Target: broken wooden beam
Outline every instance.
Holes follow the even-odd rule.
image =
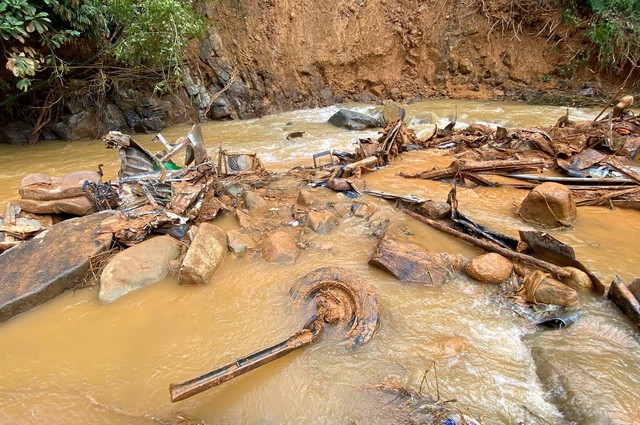
[[[560,278],[567,278],[571,276],[571,272],[553,264],[525,254],[517,252],[501,247],[494,243],[490,242],[468,235],[443,224],[403,208],[402,212],[428,225],[463,240],[487,251],[498,253],[505,257],[527,263],[553,274]]]
[[[478,173],[501,174],[527,170],[539,170],[549,165],[548,161],[537,158],[538,159],[518,160],[501,160],[474,162],[454,161],[447,168],[441,169],[436,169],[412,175],[401,173],[400,175],[407,178],[438,179],[452,178],[462,173],[470,173],[468,172]]]

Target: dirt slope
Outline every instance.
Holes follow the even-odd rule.
[[[339,0],[335,1],[293,0],[226,0],[221,4],[211,1],[206,8],[206,16],[216,24],[207,43],[213,45],[218,57],[214,59],[201,49],[200,56],[204,65],[215,68],[223,61],[229,75],[235,67],[238,72],[238,81],[246,86],[245,94],[251,98],[250,105],[238,114],[269,112],[298,107],[327,105],[343,99],[373,101],[388,98],[406,101],[437,96],[483,99],[517,97],[536,88],[553,88],[566,83],[563,77],[580,40],[560,24],[562,10],[538,6],[540,2],[489,0],[458,2],[446,0]],[[225,84],[224,77],[216,83],[221,87]]]

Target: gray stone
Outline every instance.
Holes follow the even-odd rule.
[[[99,297],[100,301],[107,303],[111,302],[134,290],[139,289],[163,279],[168,274],[171,262],[180,255],[180,242],[171,236],[166,235],[151,238],[120,252],[114,256],[101,273]]]
[[[202,223],[199,227],[186,255],[179,272],[179,280],[181,284],[206,284],[210,282],[212,277],[223,261],[227,253],[227,238],[225,232],[213,224],[206,223]]]
[[[379,119],[368,115],[357,112],[344,109],[341,109],[329,118],[328,122],[338,127],[353,130],[364,130],[368,128],[373,128],[382,127],[382,124]]]
[[[28,143],[28,140],[32,130],[32,127],[26,123],[21,121],[15,121],[2,126],[0,126],[0,143],[8,143],[14,145],[20,145]]]
[[[113,211],[105,211],[85,217],[67,220],[55,225],[47,232],[22,243],[0,255],[0,321],[6,320],[18,314],[40,305],[62,293],[77,286],[89,270],[91,257],[103,252],[110,247],[112,234],[98,234],[100,224],[103,220],[112,215]]]

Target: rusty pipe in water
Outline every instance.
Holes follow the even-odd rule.
[[[301,330],[283,341],[239,359],[221,367],[197,377],[180,383],[174,383],[170,384],[170,394],[172,402],[180,401],[200,393],[223,383],[272,361],[284,356],[297,349],[311,344],[319,337],[323,328],[321,323],[315,318]]]

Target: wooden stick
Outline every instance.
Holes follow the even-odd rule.
[[[400,174],[401,176],[409,178],[436,179],[447,178],[455,176],[462,172],[494,172],[501,171],[512,172],[523,169],[539,169],[547,165],[547,161],[540,159],[534,159],[530,160],[502,160],[475,162],[466,163],[462,161],[454,161],[448,168],[428,171],[412,175]]]
[[[499,246],[494,243],[485,241],[466,234],[440,223],[403,208],[402,212],[428,225],[465,241],[484,250],[497,253],[511,259],[517,260],[528,263],[557,276],[567,278],[571,276],[571,272],[567,271],[560,267],[534,257],[521,253],[516,252]]]

